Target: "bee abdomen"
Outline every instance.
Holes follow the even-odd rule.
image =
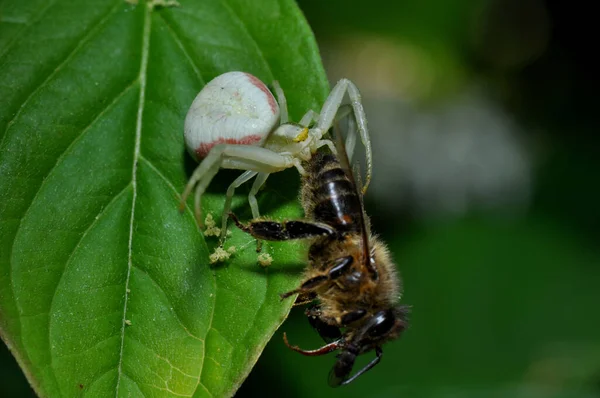
[[[311,217],[318,221],[331,225],[341,232],[357,232],[360,228],[361,204],[353,183],[342,168],[336,158],[331,155],[316,154],[310,162],[308,168],[310,172],[305,185],[307,187],[305,194],[310,205],[307,210],[307,216]]]

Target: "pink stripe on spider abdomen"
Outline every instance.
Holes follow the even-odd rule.
[[[274,115],[277,111],[277,104],[272,94],[263,82],[256,77],[248,73],[245,73],[246,75],[249,79],[252,84],[263,92],[264,92],[267,97],[269,104],[270,107]]]
[[[254,145],[260,142],[264,137],[260,135],[250,135],[242,138],[220,138],[209,143],[202,143],[196,150],[196,156],[198,160],[205,158],[214,146],[220,144],[245,145]]]

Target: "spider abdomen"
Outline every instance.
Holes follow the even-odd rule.
[[[278,103],[264,83],[249,73],[233,71],[218,76],[206,84],[194,100],[187,114],[184,129],[185,142],[188,152],[197,160],[203,159],[216,144],[262,145],[271,131],[277,126],[280,115]]]

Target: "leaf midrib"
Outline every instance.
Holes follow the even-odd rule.
[[[132,266],[132,246],[134,229],[135,211],[137,195],[137,171],[140,155],[141,135],[144,109],[147,77],[147,70],[149,54],[150,40],[150,33],[152,20],[151,16],[152,6],[145,6],[140,69],[138,79],[140,86],[140,90],[137,114],[135,139],[132,168],[132,206],[129,229],[128,250],[128,261],[125,285],[123,314],[121,330],[121,342],[119,352],[119,358],[117,374],[117,381],[115,391],[115,397],[119,397],[119,391],[121,379],[123,373],[122,369],[124,346],[125,333],[127,316],[128,292]]]

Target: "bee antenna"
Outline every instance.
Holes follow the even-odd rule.
[[[296,346],[292,346],[288,341],[286,333],[284,331],[283,335],[283,339],[286,346],[292,350],[302,354],[306,356],[318,356],[326,354],[336,350],[340,348],[341,341],[339,340],[333,342],[325,345],[317,349],[313,350],[304,350]]]
[[[357,186],[363,186],[361,173],[360,172],[360,166],[358,161],[356,161],[354,165],[353,172],[356,179],[356,182]],[[363,216],[361,221],[366,225],[365,227],[366,231],[370,231],[370,221],[368,217],[364,217],[364,207],[362,199],[364,195],[364,191],[365,190],[361,191],[359,197],[361,204],[361,208],[363,211]]]
[[[336,387],[349,384],[365,373],[379,363],[382,357],[383,352],[380,346],[375,346],[376,357],[360,370],[350,377],[348,378],[354,364],[356,354],[349,351],[345,351],[338,356],[338,361],[331,370],[329,376],[329,383],[331,387]]]

